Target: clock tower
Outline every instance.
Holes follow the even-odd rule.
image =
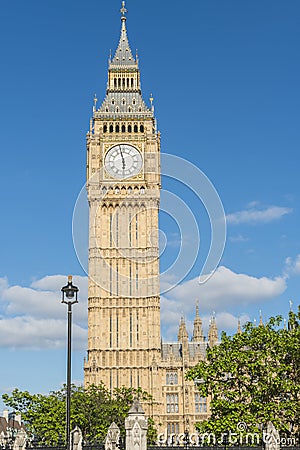
[[[215,319],[211,322],[208,342],[204,338],[201,320],[197,306],[192,340],[190,342],[184,318],[180,322],[177,342],[161,343],[160,322],[158,218],[160,195],[160,135],[156,128],[153,106],[148,107],[142,97],[138,57],[132,54],[127,35],[125,2],[122,2],[121,17],[121,36],[114,57],[109,60],[107,89],[105,98],[99,108],[95,97],[93,112],[87,137],[87,190],[89,205],[89,275],[88,298],[88,348],[84,368],[85,386],[103,383],[110,389],[123,386],[136,388],[140,387],[152,395],[154,402],[150,405],[144,405],[147,416],[152,417],[161,432],[167,433],[167,438],[188,431],[193,432],[195,423],[208,419],[210,398],[201,397],[194,382],[185,379],[185,372],[205,358],[207,345],[216,345],[218,337]]]
[[[148,107],[142,97],[138,57],[132,54],[127,35],[125,2],[123,2],[121,12],[121,36],[115,55],[109,61],[106,97],[98,109],[96,98],[87,139],[87,191],[90,210],[89,225],[89,276],[88,299],[88,352],[84,367],[85,385],[103,383],[110,389],[123,386],[140,387],[154,395],[158,384],[155,378],[155,369],[161,353],[159,279],[158,216],[160,196],[160,135],[157,131],[153,107]]]

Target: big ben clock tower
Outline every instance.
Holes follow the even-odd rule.
[[[103,383],[110,389],[123,386],[140,387],[154,394],[156,384],[152,367],[160,358],[161,347],[160,326],[158,218],[160,194],[160,137],[157,131],[153,108],[146,105],[142,97],[138,56],[134,57],[130,48],[127,35],[125,2],[123,2],[121,12],[121,36],[115,55],[109,60],[108,79],[106,96],[99,109],[95,105],[87,140],[87,190],[90,209],[89,228],[89,278],[88,301],[88,352],[84,367],[85,385]]]
[[[105,99],[98,109],[96,98],[87,139],[87,191],[90,211],[89,216],[89,275],[88,298],[88,350],[84,366],[85,386],[103,383],[109,389],[123,386],[136,388],[140,387],[153,396],[153,405],[146,405],[146,414],[152,417],[161,431],[167,430],[168,436],[194,430],[194,424],[209,417],[209,399],[200,396],[195,385],[185,377],[186,370],[205,358],[207,345],[214,345],[217,338],[216,323],[212,321],[208,342],[203,338],[202,323],[197,306],[192,340],[189,341],[184,318],[180,322],[177,342],[161,343],[160,326],[158,219],[160,196],[160,135],[157,131],[153,107],[148,107],[142,98],[138,57],[134,57],[130,48],[127,35],[125,2],[122,2],[121,17],[121,36],[115,55],[109,61],[107,89]]]

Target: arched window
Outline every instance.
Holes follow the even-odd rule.
[[[141,125],[140,128],[140,132],[143,133],[144,131],[144,125]]]
[[[178,383],[178,376],[177,372],[167,372],[166,377],[166,384],[169,385],[177,385]]]
[[[128,110],[129,113],[130,111],[131,113],[132,109],[129,105]]]
[[[133,87],[134,83],[134,79],[132,77],[131,79],[131,87]]]
[[[119,133],[120,132],[120,128],[119,125],[116,125],[116,133]]]
[[[122,100],[122,104],[125,105],[126,103],[125,99],[123,98]]]
[[[105,124],[103,128],[103,132],[106,133],[107,133],[107,125]]]
[[[112,133],[113,131],[113,125],[110,125],[109,128],[109,132]]]
[[[134,133],[137,133],[138,131],[138,126],[136,125],[134,125]]]
[[[128,133],[131,133],[132,131],[132,126],[130,125],[128,125]]]
[[[202,396],[198,393],[196,393],[195,396],[195,412],[198,413],[206,413],[207,411],[207,398],[205,397],[200,397]]]
[[[115,104],[115,100],[113,98],[111,102],[112,104],[113,106]]]
[[[122,129],[121,127],[122,133],[125,133],[126,129],[125,125],[122,125]]]
[[[114,88],[118,87],[117,86],[117,80],[115,77],[114,82]]]
[[[118,82],[118,86],[120,89],[121,85],[121,80],[119,77]]]

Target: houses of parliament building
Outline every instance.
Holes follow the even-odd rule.
[[[170,434],[194,430],[195,423],[207,418],[209,407],[207,399],[200,396],[194,383],[185,379],[186,370],[205,358],[207,345],[213,345],[219,340],[215,319],[212,317],[207,340],[203,336],[202,324],[197,305],[192,338],[189,339],[184,319],[180,321],[177,341],[172,343],[162,343],[160,328],[160,303],[158,221],[161,183],[160,170],[160,134],[157,128],[153,105],[147,106],[142,97],[138,56],[132,54],[127,35],[125,2],[123,2],[121,12],[121,35],[115,54],[109,61],[106,96],[100,107],[95,104],[87,138],[87,191],[90,211],[89,222],[89,276],[88,299],[88,348],[84,368],[85,386],[103,383],[110,389],[123,386],[141,388],[151,394],[154,400],[152,405],[144,405],[146,415],[153,418],[160,431],[165,429]]]

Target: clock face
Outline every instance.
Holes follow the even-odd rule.
[[[113,177],[119,179],[124,179],[132,177],[136,175],[141,171],[142,167],[143,159],[141,154],[139,150],[131,145],[125,144],[120,144],[111,148],[106,154],[104,163],[106,171]]]

